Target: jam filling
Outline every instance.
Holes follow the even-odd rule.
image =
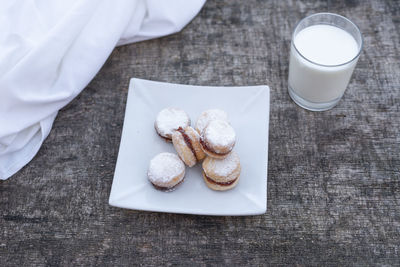
[[[208,182],[222,186],[228,186],[234,183],[237,179],[237,178],[231,181],[227,182],[217,182],[210,178],[204,173],[204,175],[206,178]]]
[[[184,139],[184,140],[186,144],[190,149],[197,161],[198,159],[193,146],[192,141],[190,138],[182,128],[183,127],[179,127],[177,131],[180,132],[180,133]]]
[[[208,147],[206,143],[203,139],[204,138],[200,138],[200,142],[203,148],[209,152],[211,153],[215,153],[214,154],[223,156],[228,154],[231,152],[223,153],[219,153],[214,151]]]
[[[162,136],[157,132],[157,134],[167,142],[171,143],[172,141],[172,139]]]
[[[175,188],[183,182],[183,179],[175,185],[171,187],[164,187],[156,185],[155,184],[151,182],[151,183],[154,187],[155,188],[158,190],[165,192],[173,191]]]

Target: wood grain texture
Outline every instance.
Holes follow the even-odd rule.
[[[259,1],[255,0],[215,1],[209,0],[198,16],[180,33],[158,39],[120,47],[115,50],[96,77],[78,97],[60,112],[50,135],[37,155],[29,165],[9,180],[0,182],[0,266],[56,266],[209,265],[332,265],[387,266],[400,264],[400,33],[400,1],[355,0],[341,1]],[[132,211],[109,207],[108,201],[122,128],[129,77],[196,85],[251,85],[268,84],[271,88],[271,98],[268,185],[268,210],[265,215],[250,217],[207,217]],[[337,107],[330,111],[315,113],[301,109],[291,101],[287,92],[288,60],[291,32],[297,21],[309,14],[324,11],[339,13],[351,19],[359,25],[364,36],[365,47],[347,91]]]

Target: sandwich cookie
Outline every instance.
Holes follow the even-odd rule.
[[[203,170],[203,178],[207,186],[211,189],[219,191],[223,191],[228,190],[234,188],[237,184],[239,180],[240,174],[241,169],[240,162],[238,155],[233,151],[224,159],[217,159],[208,157],[204,160],[202,164]]]
[[[228,156],[228,155],[232,150],[235,144],[236,140],[236,135],[234,130],[231,125],[227,122],[222,120],[213,120],[205,127],[201,135],[200,140],[201,145],[204,152],[209,156],[215,158],[222,159]]]
[[[200,161],[205,158],[205,153],[202,151],[200,143],[200,135],[191,127],[189,126],[184,129],[181,127],[176,131],[172,134],[172,139],[173,145],[179,156],[185,164],[191,167],[195,165],[198,161]]]
[[[204,129],[209,123],[210,121],[215,120],[223,120],[228,122],[228,116],[226,112],[222,110],[218,109],[210,109],[203,112],[202,112],[197,121],[195,126],[196,130],[200,135]]]
[[[190,125],[190,119],[186,112],[181,109],[175,108],[167,108],[160,111],[157,116],[155,123],[155,127],[156,131],[160,137],[164,138],[168,142],[172,142],[172,136],[173,132],[177,130],[180,127],[184,128]]]
[[[164,152],[157,155],[150,161],[148,172],[148,178],[155,188],[162,191],[173,191],[177,186],[183,182],[185,174],[185,166],[181,159],[175,154],[171,153]]]

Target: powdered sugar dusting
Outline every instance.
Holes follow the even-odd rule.
[[[166,183],[180,174],[185,171],[185,167],[183,162],[181,160],[176,154],[164,152],[157,155],[150,161],[148,172],[148,176],[151,182],[158,183]]]
[[[240,161],[238,155],[233,151],[224,159],[212,159],[209,163],[209,168],[213,170],[216,175],[221,176],[227,176],[231,174],[237,167]]]
[[[161,110],[158,114],[156,120],[156,127],[159,133],[163,136],[171,138],[172,133],[180,127],[185,128],[185,127],[190,125],[190,119],[186,113],[186,112],[180,109],[176,108],[168,108]]]
[[[204,129],[209,123],[210,121],[217,120],[221,120],[229,122],[228,121],[228,116],[226,112],[222,110],[216,109],[210,109],[203,112],[202,113],[199,117],[196,123],[196,129],[201,133]]]
[[[236,135],[234,130],[231,125],[227,122],[222,120],[215,120],[210,122],[206,128],[204,129],[203,136],[207,143],[211,145],[211,146],[222,147],[228,147],[230,148],[234,146],[236,138]]]

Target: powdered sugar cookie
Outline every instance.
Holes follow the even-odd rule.
[[[228,155],[232,150],[235,144],[236,140],[236,135],[234,130],[231,125],[227,122],[222,120],[212,120],[206,127],[203,131],[200,138],[200,142],[202,146],[203,151],[210,157],[222,159],[228,156]]]
[[[198,162],[205,158],[205,154],[201,148],[200,141],[200,135],[191,127],[189,126],[185,128],[180,128],[172,134],[172,139],[173,145],[179,156],[184,162],[184,163],[190,167],[194,166]]]
[[[228,116],[226,112],[222,110],[218,109],[211,109],[203,111],[197,120],[196,125],[195,127],[199,134],[201,134],[206,126],[212,121],[215,120],[223,120],[228,122]]]
[[[185,166],[181,159],[175,154],[171,153],[164,152],[157,155],[151,160],[148,170],[148,178],[155,188],[162,191],[170,191],[174,190],[177,186],[183,182],[185,174]]]
[[[169,107],[171,108],[166,108],[160,111],[157,116],[155,123],[155,128],[159,136],[165,139],[166,141],[171,142],[172,140],[172,136],[173,132],[177,130],[180,127],[184,128],[190,125],[190,119],[186,112],[181,109],[177,108],[173,108]]]
[[[241,168],[239,157],[233,150],[225,159],[217,159],[208,157],[204,160],[202,165],[203,169],[203,178],[205,182],[208,187],[214,190],[220,191],[224,191],[232,188],[236,186],[239,180]]]

